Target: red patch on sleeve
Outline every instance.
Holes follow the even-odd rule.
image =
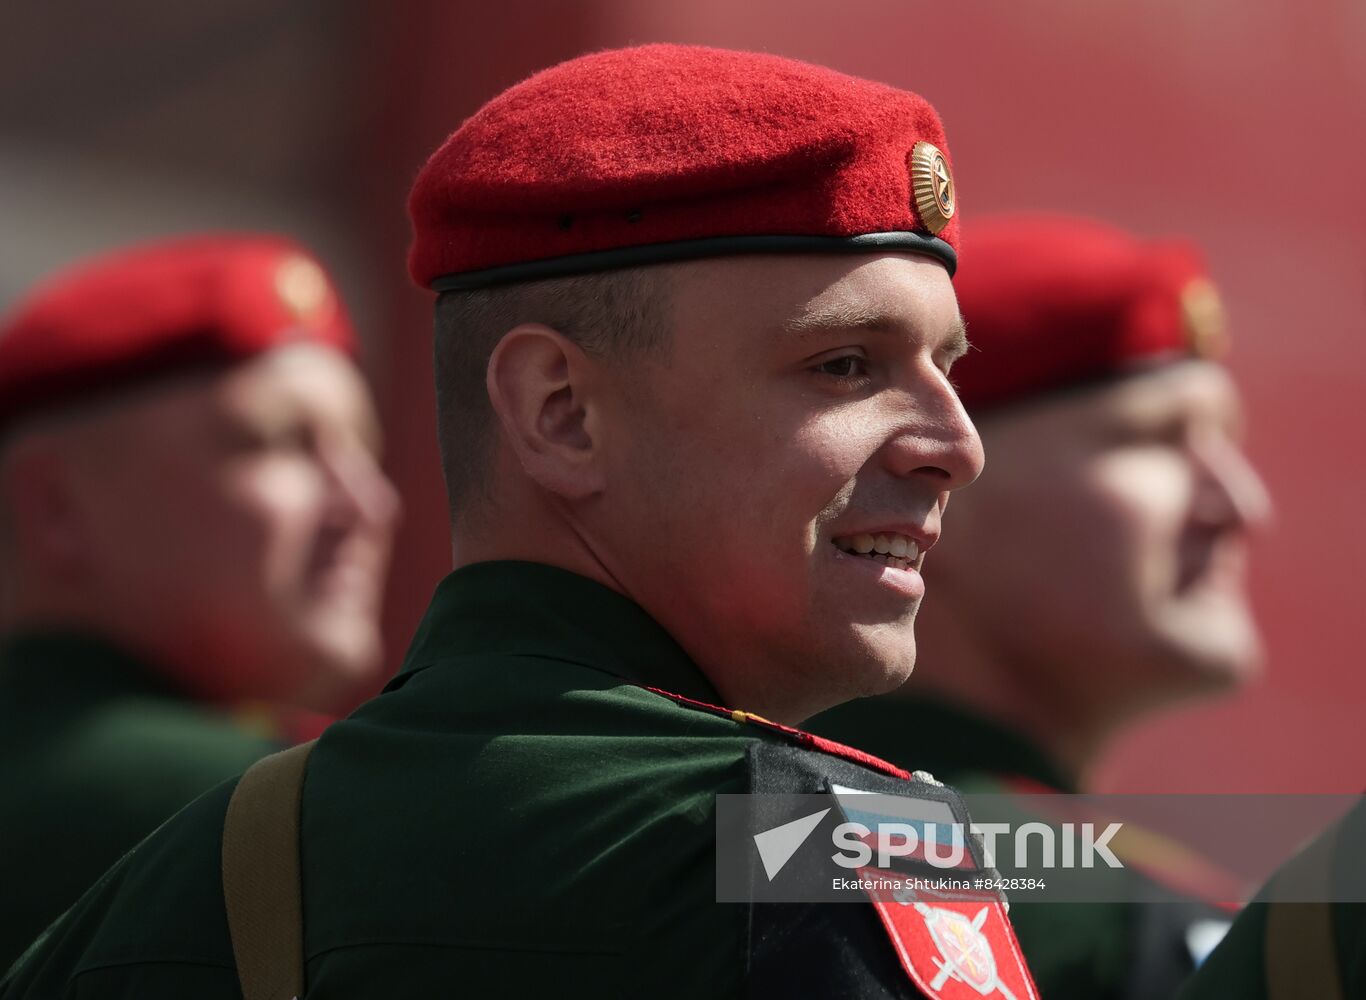
[[[970,1000],[983,997],[998,997],[1004,1000],[1038,1000],[1038,994],[1002,902],[988,898],[971,901],[934,899],[930,896],[887,898],[885,893],[869,889],[868,894],[908,976],[926,996],[935,1000]],[[871,881],[884,874],[876,869],[862,869],[859,878]]]

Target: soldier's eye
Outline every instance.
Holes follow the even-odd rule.
[[[308,427],[298,424],[291,423],[275,426],[257,428],[255,432],[256,438],[256,447],[261,450],[267,450],[275,452],[301,452],[311,450],[313,443],[313,435]]]
[[[822,374],[828,375],[843,381],[852,381],[864,378],[868,375],[868,360],[857,354],[848,354],[823,362],[816,366],[814,370]]]

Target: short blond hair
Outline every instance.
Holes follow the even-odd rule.
[[[436,303],[434,362],[438,435],[451,514],[485,494],[494,441],[494,417],[485,384],[487,365],[494,349],[506,332],[523,323],[541,323],[558,331],[591,356],[619,360],[659,354],[670,344],[665,267],[637,268],[442,294]]]

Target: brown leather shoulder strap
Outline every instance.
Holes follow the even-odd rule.
[[[1285,866],[1272,882],[1266,917],[1265,938],[1266,985],[1269,1000],[1298,1000],[1307,996],[1320,1000],[1343,1000],[1331,904],[1331,875],[1338,830],[1335,826]],[[1281,895],[1288,898],[1276,898],[1278,886],[1283,887]]]
[[[265,757],[247,769],[231,797],[224,822],[222,856],[223,887],[230,934],[244,1000],[293,1000],[304,993],[303,923],[300,872],[300,804],[307,761],[316,740]]]

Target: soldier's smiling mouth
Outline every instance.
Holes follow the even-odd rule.
[[[899,533],[890,532],[874,534],[863,533],[833,538],[832,543],[843,552],[864,557],[896,569],[911,569],[921,553],[915,540]]]

